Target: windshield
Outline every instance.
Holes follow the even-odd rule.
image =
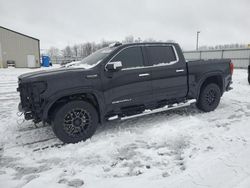
[[[66,67],[79,67],[88,69],[93,67],[99,63],[111,53],[115,48],[106,47],[106,48],[101,49],[91,54],[80,61],[72,62],[67,64]]]
[[[98,63],[110,54],[113,50],[112,48],[105,48],[101,49],[93,53],[81,60],[81,64],[94,65]]]

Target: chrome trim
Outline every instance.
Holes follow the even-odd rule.
[[[177,69],[176,71],[177,73],[182,72],[184,72],[184,69]]]
[[[109,61],[105,66],[105,70],[107,71],[106,69],[106,65],[112,61],[119,53],[126,49],[134,47],[155,46],[171,46],[173,48],[176,58],[176,60],[168,63],[169,64],[163,64],[147,66],[139,67],[124,68],[120,70],[123,71],[130,70],[143,69],[157,67],[167,66],[172,65],[178,62],[179,62],[179,58],[178,54],[174,45],[168,44],[143,44],[145,45],[141,44],[143,45],[134,45],[123,48],[116,53]]]
[[[122,67],[122,62],[120,61],[116,61],[112,62],[108,62],[105,66],[105,70],[108,71],[108,69],[106,68],[108,64],[113,64],[115,69],[119,67]]]
[[[192,105],[194,103],[196,103],[196,100],[194,99],[190,99],[192,100],[189,100],[183,103],[177,104],[172,105],[163,107],[158,109],[150,110],[146,110],[142,113],[141,114],[137,114],[129,116],[126,116],[119,119],[124,120],[125,120],[134,118],[143,116],[147,115],[161,112],[171,110],[180,108]]]
[[[144,74],[139,74],[139,77],[143,77],[150,76],[150,74],[148,73],[142,73]]]
[[[124,99],[122,100],[116,101],[112,101],[112,104],[116,104],[124,102],[129,102],[133,100],[131,99]]]
[[[99,76],[96,74],[92,75],[88,75],[85,77],[90,78],[95,78]]]

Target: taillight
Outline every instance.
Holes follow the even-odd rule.
[[[232,76],[234,68],[234,65],[231,60],[230,65],[230,73]]]

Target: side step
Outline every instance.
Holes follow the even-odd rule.
[[[129,116],[123,117],[119,119],[121,120],[125,120],[134,118],[143,116],[147,115],[161,112],[170,110],[184,107],[189,106],[194,103],[196,103],[196,100],[194,99],[181,103],[176,103],[171,105],[167,105],[161,108],[156,109],[152,110],[145,110],[143,113]],[[113,116],[108,119],[109,120],[114,120],[120,118],[117,116]]]

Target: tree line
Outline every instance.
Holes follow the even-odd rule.
[[[249,46],[245,44],[233,43],[231,44],[222,44],[213,46],[209,46],[205,45],[199,47],[199,50],[218,50],[229,49],[233,49],[246,48]]]
[[[52,47],[47,50],[46,50],[44,54],[50,56],[50,58],[54,60],[59,59],[66,61],[74,61],[82,59],[87,56],[96,51],[100,49],[108,46],[112,43],[116,42],[118,41],[108,41],[104,40],[98,43],[94,42],[86,42],[73,45],[72,46],[68,45],[64,48],[62,50],[58,49],[60,48]],[[225,49],[240,48],[244,48],[249,47],[245,44],[240,44],[236,43],[234,44],[227,44],[211,46],[205,45],[199,47],[199,50],[218,50]],[[134,36],[130,35],[131,36],[126,36],[122,42],[123,43],[127,43],[148,42],[175,42],[172,40],[162,41],[156,40],[152,38],[143,39],[139,38],[135,38]]]
[[[50,56],[50,58],[54,60],[57,59],[58,59],[79,60],[102,48],[107,47],[111,44],[118,41],[108,41],[104,40],[98,43],[94,42],[86,42],[78,44],[72,45],[73,46],[68,45],[64,48],[61,51],[60,49],[55,47],[51,47],[43,53],[46,55]],[[134,36],[130,35],[131,36],[126,36],[122,42],[123,43],[128,43],[147,42],[165,42],[163,41],[158,41],[152,38],[148,38],[143,40],[140,38],[135,38]],[[172,40],[167,40],[169,41],[164,41],[167,42],[175,42]]]

